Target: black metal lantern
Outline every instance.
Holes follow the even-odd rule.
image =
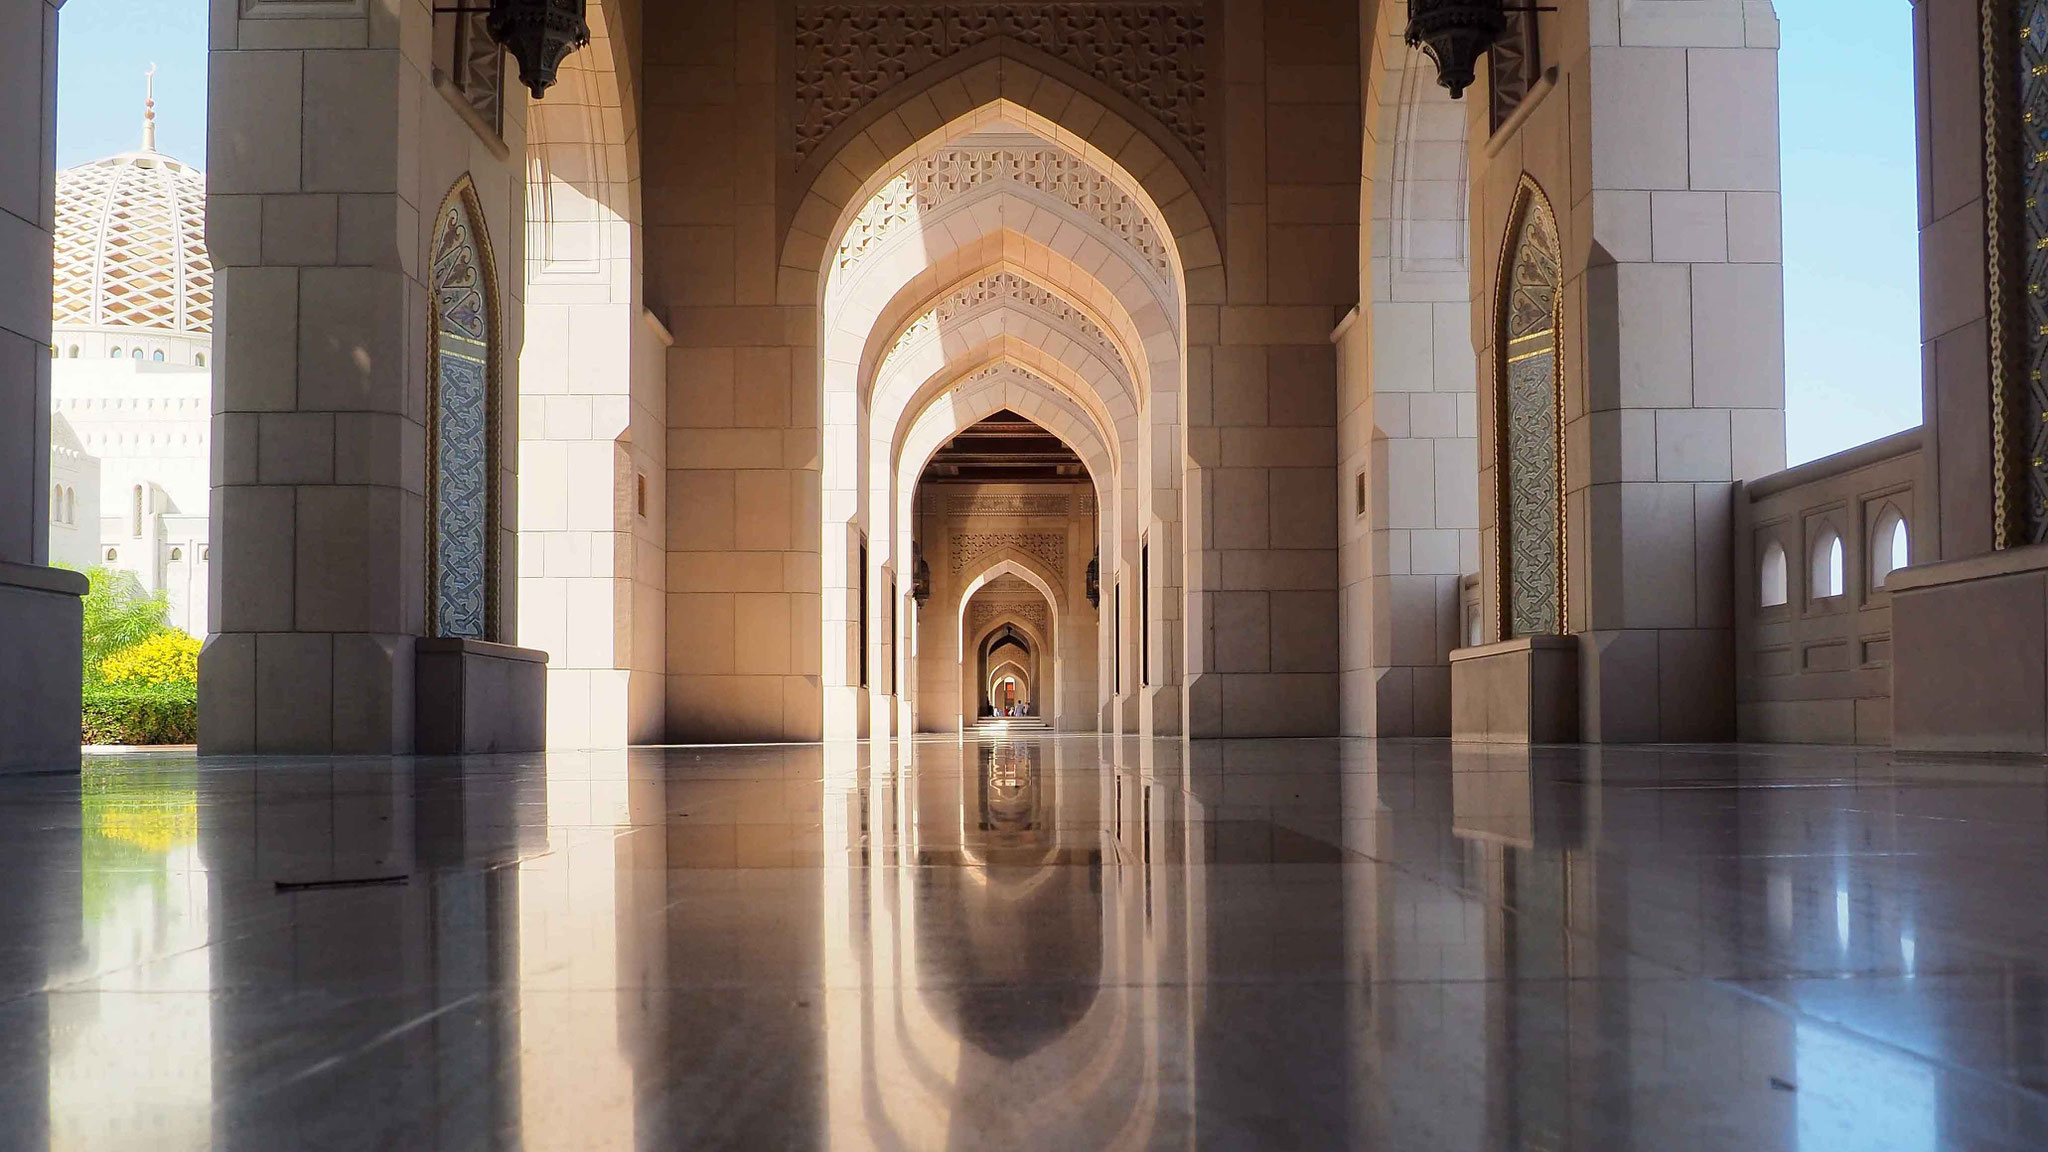
[[[1100,608],[1100,565],[1098,548],[1091,557],[1086,569],[1085,593],[1092,607]]]
[[[913,544],[914,561],[912,572],[912,596],[920,609],[926,604],[931,595],[931,574],[929,565],[922,555],[920,546]]]
[[[586,0],[490,0],[486,28],[490,37],[513,55],[519,64],[520,80],[539,100],[548,88],[554,84],[560,62],[571,52],[590,43],[590,32],[586,17]]]
[[[1405,40],[1408,45],[1421,48],[1437,66],[1439,83],[1455,98],[1461,98],[1464,90],[1474,82],[1477,62],[1506,30],[1506,11],[1501,0],[1411,0]]]

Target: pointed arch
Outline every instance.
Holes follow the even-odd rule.
[[[427,547],[428,630],[432,636],[500,640],[500,414],[501,335],[496,266],[482,209],[471,176],[465,172],[443,199],[430,234],[429,347],[427,422]]]
[[[1556,214],[1538,182],[1524,174],[1512,208],[1497,281],[1494,352],[1495,480],[1499,532],[1495,592],[1501,638],[1567,632],[1564,406],[1560,337],[1564,322],[1561,249]]]

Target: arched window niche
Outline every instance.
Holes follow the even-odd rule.
[[[1566,631],[1563,410],[1559,333],[1562,327],[1561,252],[1556,217],[1547,197],[1533,179],[1523,176],[1502,253],[1495,344],[1497,521],[1500,526],[1498,599],[1501,639]]]
[[[1759,565],[1759,603],[1761,607],[1776,607],[1786,605],[1789,599],[1789,577],[1787,556],[1783,547],[1777,540],[1766,543]]]
[[[1887,504],[1876,519],[1870,539],[1871,588],[1882,590],[1892,572],[1908,566],[1910,559],[1909,529],[1903,514],[1894,506]]]
[[[440,206],[432,235],[430,257],[430,322],[427,490],[428,629],[435,637],[498,640],[498,474],[499,366],[496,269],[480,205],[469,175],[456,182]]]
[[[1840,534],[1833,527],[1824,527],[1815,539],[1811,556],[1810,595],[1816,600],[1842,596],[1845,586],[1844,573],[1845,563],[1844,546]]]

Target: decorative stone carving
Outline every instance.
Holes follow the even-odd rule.
[[[1066,515],[1069,510],[1069,497],[1062,495],[984,494],[968,496],[955,496],[949,499],[947,511],[955,516],[986,515]]]
[[[968,615],[967,636],[970,640],[978,638],[983,629],[998,618],[1019,619],[1034,626],[1042,637],[1050,632],[1047,609],[1042,597],[1029,600],[1007,602],[985,601],[978,597],[970,606]]]
[[[437,220],[430,257],[433,310],[432,386],[428,411],[428,476],[430,625],[434,636],[495,640],[497,573],[492,551],[499,521],[492,485],[496,472],[496,309],[491,255],[469,178],[465,176],[444,202]]]
[[[956,533],[951,536],[951,573],[957,577],[972,563],[987,555],[1006,548],[1013,548],[1044,563],[1055,573],[1065,574],[1066,537],[1063,533]]]
[[[970,190],[1000,181],[1015,182],[1061,200],[1090,217],[1139,256],[1165,281],[1171,268],[1164,242],[1140,203],[1109,178],[1074,154],[1050,146],[1036,149],[959,147],[946,149],[920,159],[882,186],[851,223],[837,253],[837,267],[842,270],[853,266],[897,228],[939,208]]]
[[[940,334],[945,324],[973,313],[997,301],[1009,300],[1041,314],[1053,328],[1085,338],[1103,361],[1128,371],[1116,346],[1105,331],[1082,312],[1053,291],[1012,272],[1002,271],[965,283],[909,324],[884,359],[884,365],[905,349],[920,344]]]
[[[842,122],[899,84],[940,61],[997,37],[1043,52],[1108,85],[1150,113],[1207,166],[1205,103],[1207,64],[1205,5],[1198,0],[1176,3],[1126,3],[812,4],[798,6],[795,16],[795,151],[800,165]]]
[[[1562,384],[1558,356],[1558,336],[1561,325],[1561,254],[1555,217],[1541,190],[1525,179],[1516,203],[1506,248],[1496,351],[1502,434],[1496,472],[1501,479],[1501,616],[1504,638],[1559,633],[1565,631]]]

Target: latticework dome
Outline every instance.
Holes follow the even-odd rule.
[[[203,173],[169,157],[146,150],[122,154],[63,170],[57,175],[54,286],[54,324],[59,327],[132,327],[188,335],[210,335],[213,312],[213,274],[205,242],[205,194]]]

